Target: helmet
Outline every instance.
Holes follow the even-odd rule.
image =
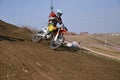
[[[63,11],[61,9],[57,9],[57,13],[62,14],[63,14]]]
[[[63,13],[61,9],[57,9],[57,17],[61,18],[59,17],[61,17]]]

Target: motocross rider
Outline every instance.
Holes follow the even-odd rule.
[[[55,12],[51,11],[50,15],[49,13],[48,27],[49,33],[57,30],[57,23],[59,23],[61,27],[66,29],[67,31],[67,29],[64,25],[62,21],[62,18],[61,17],[63,13],[61,9],[58,9],[56,15]]]

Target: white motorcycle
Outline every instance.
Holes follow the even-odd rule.
[[[66,27],[63,28],[63,27],[60,27],[56,29],[56,31],[54,31],[51,33],[48,34],[49,30],[48,30],[48,27],[43,27],[42,30],[39,31],[40,31],[33,35],[32,40],[33,42],[40,42],[41,40],[50,40],[50,47],[51,49],[56,49],[62,45],[65,39],[64,36],[63,36],[65,32],[67,32],[67,28]],[[51,40],[50,39],[51,39]]]

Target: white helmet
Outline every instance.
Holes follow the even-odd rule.
[[[61,18],[59,17],[61,17],[63,13],[61,9],[57,9],[57,17]]]
[[[57,9],[57,13],[63,14],[63,11],[61,9]]]

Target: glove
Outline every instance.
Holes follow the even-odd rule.
[[[60,27],[64,27],[64,24],[60,24]]]

